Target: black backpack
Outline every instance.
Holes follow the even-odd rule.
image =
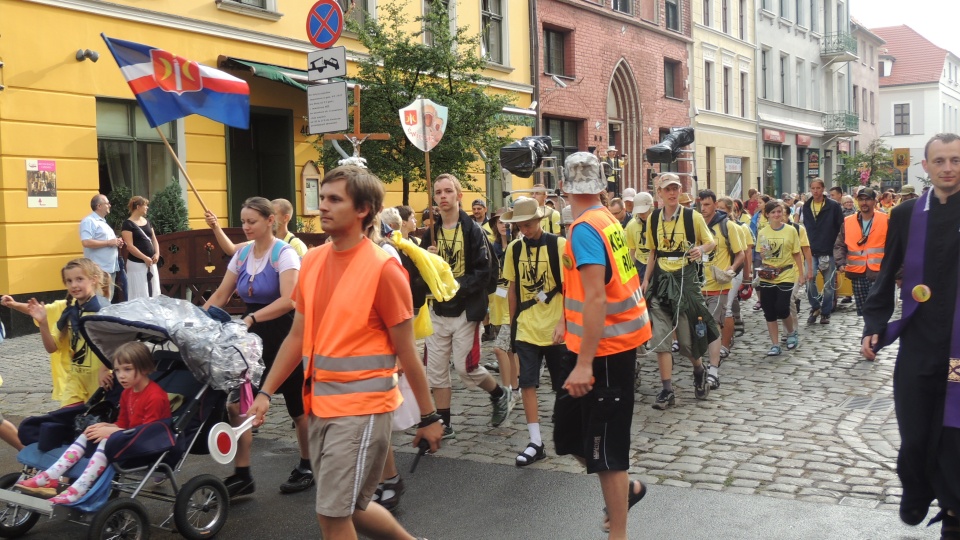
[[[662,208],[656,208],[650,217],[653,242],[652,250],[656,253],[657,257],[665,256],[670,257],[681,257],[685,254],[681,251],[671,252],[660,252],[658,245],[659,238],[658,237],[659,223],[662,212]],[[679,209],[682,214],[686,239],[690,245],[696,245],[696,233],[693,222],[693,210],[681,207]]]
[[[562,288],[560,263],[558,235],[543,232],[543,243],[547,246],[549,266],[555,283],[554,289],[546,292],[546,298],[543,303],[547,304],[558,294],[562,292]],[[536,304],[536,298],[521,302],[520,296],[519,261],[524,241],[520,240],[514,244],[512,255],[514,265],[513,267],[517,278],[514,282],[518,304],[515,315],[517,319],[520,313]]]
[[[472,247],[470,238],[473,233],[474,227],[480,230],[480,237],[483,243],[483,249],[485,249],[488,255],[488,277],[484,287],[484,292],[488,295],[496,292],[500,275],[500,261],[494,251],[493,246],[480,226],[472,219],[467,219],[469,231],[464,227],[463,235],[464,241],[464,257],[467,258],[471,257],[472,251]],[[439,238],[440,230],[440,222],[434,225],[435,234],[434,239]],[[461,225],[465,222],[461,219]]]

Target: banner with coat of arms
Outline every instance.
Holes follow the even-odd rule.
[[[428,152],[434,148],[440,141],[447,126],[448,108],[424,98],[418,98],[409,105],[399,110],[400,122],[409,141],[421,151]]]

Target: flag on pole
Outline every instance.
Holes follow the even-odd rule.
[[[101,34],[134,94],[150,126],[154,127],[193,114],[199,114],[218,122],[242,129],[249,129],[249,88],[246,82],[225,72],[208,67],[154,47],[118,39],[113,39]]]

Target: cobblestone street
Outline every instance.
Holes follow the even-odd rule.
[[[892,399],[892,377],[895,348],[882,353],[875,364],[861,359],[857,350],[861,323],[850,303],[834,314],[831,325],[801,326],[799,349],[774,358],[765,357],[769,344],[761,313],[752,310],[753,300],[745,304],[746,335],[738,340],[731,355],[721,366],[721,386],[704,401],[694,400],[690,362],[677,357],[674,378],[678,405],[663,412],[650,407],[660,386],[654,354],[640,356],[641,374],[634,420],[633,472],[648,483],[889,510],[895,510],[901,492],[895,472],[896,449],[899,443]],[[483,392],[466,390],[456,381],[452,408],[456,439],[446,441],[440,456],[509,465],[528,440],[520,402],[502,427],[489,427],[490,401]],[[23,417],[51,410],[48,360],[37,335],[6,340],[0,347],[0,372],[5,380],[0,390],[0,411],[16,423]],[[292,426],[277,402],[266,426],[260,429],[257,438],[290,442],[290,454],[296,453]],[[552,443],[547,443],[548,458],[530,467],[565,472],[583,471],[573,459],[552,455]],[[552,441],[550,418],[553,397],[545,383],[539,392],[544,441]],[[397,433],[394,438],[401,452],[411,452],[408,435]],[[488,343],[484,343],[483,364],[494,360]]]

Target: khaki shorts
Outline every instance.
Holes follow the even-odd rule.
[[[431,310],[430,314],[434,333],[425,338],[424,361],[428,382],[431,388],[452,388],[450,369],[451,360],[462,382],[469,388],[478,387],[489,375],[488,371],[480,365],[481,350],[480,345],[480,334],[481,326],[479,322],[467,320],[465,312],[456,317],[447,317],[438,315]]]
[[[718,295],[704,295],[704,300],[707,308],[713,316],[714,320],[722,327],[726,316],[727,306],[727,302],[729,295],[729,291]]]
[[[365,510],[370,502],[379,484],[390,445],[393,412],[380,414],[322,419],[310,414],[309,421],[310,460],[316,481],[316,513],[326,517],[350,517],[356,509]]]
[[[662,307],[656,298],[652,298],[647,305],[652,324],[652,338],[649,344],[654,347],[653,351],[657,353],[666,352],[671,352],[674,330],[673,313]],[[692,357],[690,327],[685,314],[680,312],[676,333],[676,337],[680,345],[679,354],[688,358]]]

